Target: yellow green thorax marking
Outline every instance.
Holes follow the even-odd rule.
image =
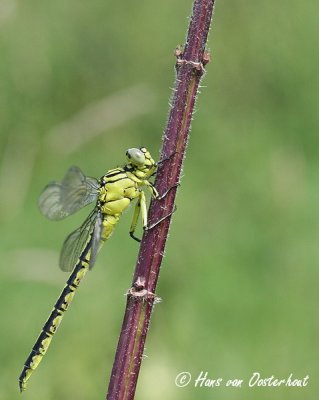
[[[130,234],[134,239],[138,240],[134,235],[139,215],[141,212],[143,227],[147,227],[147,213],[145,195],[141,188],[146,186],[150,190],[153,197],[159,197],[156,189],[148,180],[156,170],[157,165],[145,147],[129,149],[126,154],[128,162],[125,166],[109,170],[99,181],[85,176],[78,167],[71,167],[66,174],[62,182],[51,182],[44,190],[39,200],[39,206],[42,213],[49,219],[58,220],[66,217],[86,205],[95,200],[96,204],[95,208],[80,228],[71,233],[66,239],[61,252],[60,267],[67,272],[73,270],[66,284],[27,359],[19,379],[20,391],[25,390],[28,380],[41,361],[48,349],[52,339],[60,324],[64,315],[72,301],[79,284],[89,268],[93,267],[96,254],[100,247],[112,234],[115,226],[119,220],[121,215],[130,204],[132,200],[137,199],[130,230]]]

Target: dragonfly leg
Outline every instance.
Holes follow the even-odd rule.
[[[159,220],[152,224],[143,228],[145,229],[143,230],[148,231],[152,229],[162,222],[166,219],[173,215],[177,209],[176,205],[175,204],[173,211],[161,218]]]
[[[170,191],[170,190],[179,186],[180,186],[180,184],[179,182],[175,184],[170,186],[162,195],[160,195],[154,185],[150,182],[146,180],[144,183],[144,185],[148,187],[151,192],[152,196],[157,200],[161,200],[165,198],[166,196]]]
[[[149,226],[147,224],[147,211],[145,195],[143,191],[141,191],[137,202],[135,207],[132,221],[129,233],[132,238],[138,242],[141,242],[141,239],[140,239],[134,235],[138,221],[140,213],[142,214],[142,223],[144,231],[149,230],[153,228],[161,222],[172,215],[176,210],[176,205],[172,212],[165,216],[155,223]],[[170,187],[164,194],[160,195],[155,187],[151,182],[145,181],[144,185],[149,188],[154,198],[158,200],[162,200],[169,193],[171,189],[178,187],[180,183],[175,184]]]
[[[173,152],[168,156],[160,160],[156,163],[157,166],[171,159],[174,155],[178,153],[178,151],[176,150]]]
[[[157,168],[160,164],[162,164],[167,161],[171,159],[177,152],[178,154],[178,152],[176,149],[175,151],[170,154],[170,155],[166,157],[161,160],[160,160],[155,164]],[[156,173],[156,171],[154,171],[151,176],[151,177],[155,175]]]
[[[179,182],[171,186],[162,194],[157,196],[156,198],[157,200],[161,200],[165,198],[170,191],[174,188],[176,188],[180,186],[180,183]]]
[[[158,191],[157,190],[154,185],[150,182],[146,180],[145,180],[144,184],[146,185],[144,186],[147,186],[151,193],[153,198],[158,199],[159,195]]]
[[[139,198],[137,202],[135,207],[132,221],[129,233],[131,237],[135,240],[141,243],[141,239],[137,238],[134,234],[137,224],[140,213],[141,213],[143,227],[144,231],[147,226],[147,211],[145,195],[143,191],[140,191]]]

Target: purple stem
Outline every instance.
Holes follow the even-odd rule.
[[[165,131],[161,153],[161,160],[165,160],[159,166],[155,182],[155,186],[160,194],[168,192],[162,200],[153,200],[150,205],[149,216],[149,226],[163,220],[144,233],[135,270],[132,287],[128,293],[126,309],[113,367],[106,399],[111,400],[133,400],[134,396],[154,301],[156,301],[155,291],[168,233],[171,217],[174,207],[177,185],[179,181],[186,149],[194,106],[200,81],[204,72],[204,66],[209,61],[209,57],[205,50],[215,0],[195,0],[193,6],[193,12],[188,31],[187,39],[184,51],[180,49],[176,49],[177,62],[176,66],[177,74],[167,126]]]

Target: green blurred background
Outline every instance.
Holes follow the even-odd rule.
[[[136,399],[316,399],[319,393],[318,374],[318,289],[319,233],[318,216],[319,188],[318,133],[319,121],[318,34],[318,2],[310,0],[305,3],[295,0],[257,2],[252,0],[227,2],[218,0],[209,42],[212,58],[198,101],[174,217],[157,293],[164,301],[154,309]],[[0,332],[0,399],[20,399],[17,380],[24,362],[67,277],[57,268],[59,250],[66,235],[80,225],[89,212],[89,208],[58,224],[48,221],[37,211],[37,198],[47,181],[61,178],[70,165],[78,165],[89,175],[99,177],[109,169],[124,162],[127,147],[146,145],[157,159],[167,115],[168,103],[174,79],[174,47],[184,41],[192,0],[121,2],[110,0],[77,1],[73,0],[0,0],[0,243],[1,257],[0,280],[1,319]],[[124,214],[115,234],[100,254],[94,271],[87,276],[45,359],[30,381],[23,399],[104,399],[125,306],[125,293],[130,284],[139,246],[127,236],[132,213]],[[240,378],[245,380],[242,388],[194,388],[194,382],[184,388],[175,387],[175,375],[188,370],[195,379],[202,370],[211,378]],[[296,378],[311,377],[307,388],[247,388],[247,381],[255,370],[264,377],[275,376],[282,379],[293,373]]]

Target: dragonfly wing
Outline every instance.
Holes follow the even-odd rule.
[[[60,255],[60,259],[59,264],[60,268],[64,271],[72,271],[87,246],[92,246],[92,241],[96,223],[99,213],[95,208],[81,226],[73,232],[65,239]]]
[[[90,257],[89,268],[92,269],[95,263],[96,257],[101,245],[102,224],[102,216],[100,211],[98,211],[97,217],[95,223],[93,234],[92,233],[91,250]]]
[[[72,214],[88,204],[96,200],[98,195],[99,184],[96,178],[86,177],[78,167],[73,166],[69,169],[61,182],[52,182],[47,185],[40,196],[38,203],[41,213],[49,219],[54,220],[60,220]]]

